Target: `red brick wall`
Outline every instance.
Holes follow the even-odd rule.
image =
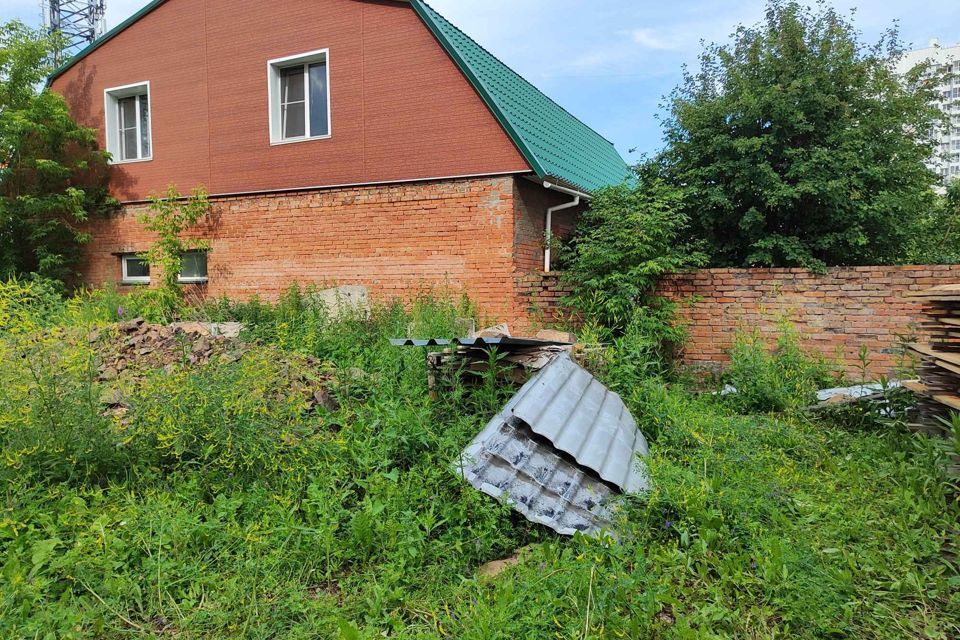
[[[544,236],[547,208],[569,203],[573,198],[561,192],[545,189],[540,185],[528,180],[516,180],[517,198],[517,223],[515,229],[516,258],[519,269],[526,273],[542,273],[544,268]],[[566,209],[554,213],[552,223],[552,233],[559,238],[565,238],[569,236],[578,217],[587,206],[583,205],[577,208]]]
[[[530,319],[534,326],[548,328],[555,326],[567,328],[576,323],[572,322],[573,316],[573,311],[562,303],[564,297],[569,294],[570,288],[561,282],[561,274],[557,273],[544,274],[540,272],[524,274],[517,278],[519,295],[524,304],[526,314]]]
[[[802,334],[807,346],[832,359],[839,353],[850,374],[860,371],[859,354],[862,345],[869,349],[873,375],[887,374],[897,367],[897,334],[907,334],[921,319],[921,305],[903,297],[904,293],[943,284],[960,282],[960,266],[834,267],[822,276],[800,269],[711,269],[668,277],[660,284],[660,293],[671,299],[682,301],[681,312],[689,324],[690,339],[686,347],[685,362],[692,365],[708,365],[725,362],[737,329],[757,327],[764,333],[775,334],[780,318],[789,319]]]
[[[341,0],[290,0],[262,3],[229,0],[169,0],[90,54],[53,83],[53,89],[64,95],[76,120],[103,131],[104,89],[150,80],[153,139],[152,161],[114,165],[113,193],[124,201],[142,200],[174,183],[183,193],[203,184],[213,195],[469,175],[490,175],[531,169],[464,75],[406,2]],[[331,138],[271,146],[268,120],[267,61],[326,48],[330,51]]]
[[[210,241],[208,295],[243,299],[255,295],[274,300],[293,282],[331,286],[355,284],[368,286],[375,297],[408,299],[429,285],[467,293],[490,322],[508,321],[515,332],[528,328],[537,318],[520,292],[527,260],[516,260],[515,240],[526,236],[516,230],[532,225],[530,218],[543,217],[536,191],[527,189],[524,179],[505,177],[424,182],[378,187],[349,188],[244,197],[213,198],[211,219],[194,233]],[[127,205],[119,215],[91,226],[92,237],[83,270],[86,282],[95,286],[120,280],[120,253],[144,251],[153,239],[135,219],[145,205]]]

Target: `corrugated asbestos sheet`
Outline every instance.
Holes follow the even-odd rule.
[[[592,535],[612,529],[612,513],[608,501],[620,493],[638,493],[648,488],[648,480],[640,457],[648,454],[647,442],[620,398],[574,362],[568,354],[561,354],[529,381],[464,451],[461,457],[461,471],[465,479],[478,489],[498,499],[505,500],[531,521],[546,525],[563,535],[571,535],[578,531]]]

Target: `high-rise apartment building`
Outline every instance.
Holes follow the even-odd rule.
[[[938,40],[931,40],[928,47],[907,53],[898,63],[897,72],[905,74],[917,65],[927,62],[931,64],[927,72],[927,78],[942,74],[945,78],[938,88],[939,95],[938,105],[947,114],[949,121],[945,128],[937,132],[936,136],[939,145],[934,158],[930,162],[930,167],[940,175],[945,183],[960,178],[960,44],[949,46],[941,46]]]

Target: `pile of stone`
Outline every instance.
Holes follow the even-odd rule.
[[[137,318],[115,326],[95,331],[89,336],[89,340],[100,356],[101,362],[99,376],[101,383],[115,380],[126,372],[138,376],[151,370],[164,368],[169,371],[179,364],[203,365],[215,360],[222,362],[234,362],[240,360],[248,347],[237,339],[241,328],[238,324],[219,325],[195,322],[160,325],[146,323],[143,318]]]
[[[215,363],[227,364],[238,362],[255,345],[239,340],[242,326],[236,323],[215,323],[187,322],[164,325],[150,324],[140,317],[120,324],[96,330],[88,336],[88,341],[98,354],[99,370],[97,381],[104,385],[100,403],[107,407],[105,415],[124,417],[130,407],[124,392],[135,386],[152,372],[159,370],[170,372],[183,367],[201,367]],[[304,397],[305,410],[313,410],[319,407],[335,412],[340,406],[328,389],[334,377],[328,364],[310,356],[278,354],[278,358],[288,357],[296,360],[300,366],[286,367],[291,372],[287,392]],[[317,372],[308,376],[303,371]]]

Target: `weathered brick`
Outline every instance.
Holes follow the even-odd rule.
[[[809,346],[829,358],[835,358],[839,349],[849,375],[854,376],[860,372],[859,352],[863,345],[870,349],[871,375],[891,374],[898,364],[898,355],[889,352],[896,346],[897,336],[908,334],[921,320],[921,305],[903,294],[937,285],[960,282],[960,267],[952,265],[836,267],[819,276],[802,269],[709,269],[690,274],[672,275],[661,282],[658,293],[673,300],[692,300],[691,304],[678,307],[690,327],[690,337],[684,356],[686,363],[697,365],[726,360],[737,329],[756,328],[766,335],[775,334],[781,319],[788,318],[795,324]],[[726,286],[728,282],[736,283],[733,290]]]
[[[467,294],[490,321],[509,322],[514,331],[524,331],[538,320],[528,312],[531,295],[548,307],[557,307],[557,299],[565,293],[557,278],[546,278],[551,287],[544,292],[541,281],[544,214],[548,207],[567,198],[525,180],[507,176],[320,190],[212,199],[213,216],[190,235],[210,240],[209,281],[202,294],[243,298],[255,295],[274,301],[292,282],[321,287],[354,284],[368,286],[375,297],[411,299],[427,288]],[[120,282],[120,253],[144,251],[154,239],[136,220],[136,214],[145,210],[143,205],[126,205],[117,216],[89,224],[92,240],[88,245],[83,272],[88,285]],[[573,214],[558,217],[554,232],[563,235],[573,226]]]

